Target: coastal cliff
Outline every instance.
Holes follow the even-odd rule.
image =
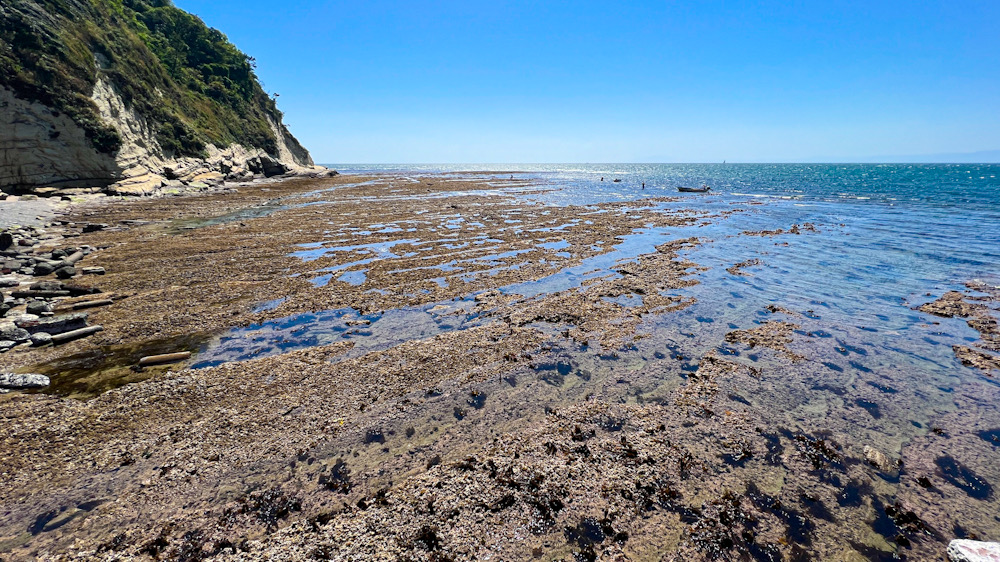
[[[315,166],[308,152],[287,130],[273,98],[264,91],[254,72],[255,60],[240,51],[220,32],[164,0],[16,0],[0,3],[0,189],[12,192],[95,186],[116,194],[153,194],[165,188],[203,188],[231,180],[237,181],[288,174],[322,175],[330,172]]]

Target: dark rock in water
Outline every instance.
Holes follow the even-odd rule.
[[[55,265],[47,262],[40,262],[35,264],[33,269],[34,273],[32,274],[35,276],[43,276],[51,274],[56,270]]]
[[[16,342],[23,342],[28,340],[30,336],[29,332],[19,327],[11,325],[0,326],[0,340],[6,340]]]
[[[992,485],[979,475],[950,456],[942,456],[935,461],[938,467],[938,475],[954,486],[962,490],[972,498],[983,500],[989,499],[993,494]]]
[[[0,373],[0,389],[22,389],[43,388],[49,386],[50,380],[47,376],[36,374],[24,374]]]
[[[84,225],[82,230],[84,233],[88,233],[95,232],[103,230],[108,227],[108,225],[99,223],[89,223]]]
[[[981,431],[978,435],[983,439],[995,446],[1000,447],[1000,428],[995,429]]]
[[[14,321],[17,326],[31,333],[45,332],[53,335],[71,331],[86,327],[86,322],[88,317],[88,313],[73,313],[65,315],[49,318],[44,318],[36,320],[26,320]]]
[[[52,312],[53,308],[49,303],[42,301],[33,301],[28,303],[26,307],[26,313],[29,314],[39,316],[43,313],[48,312]]]
[[[56,276],[61,279],[69,279],[73,277],[77,274],[77,270],[71,266],[65,266],[55,271]]]

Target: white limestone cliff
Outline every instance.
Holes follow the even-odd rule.
[[[122,139],[122,148],[113,156],[100,153],[91,146],[82,129],[67,116],[42,105],[17,98],[11,91],[0,88],[0,190],[30,190],[37,188],[100,187],[112,194],[149,195],[159,193],[165,188],[206,188],[228,181],[245,181],[255,178],[289,174],[318,176],[335,173],[314,165],[307,151],[291,136],[280,122],[268,120],[277,141],[277,155],[271,155],[262,149],[234,144],[223,149],[208,144],[206,158],[175,158],[164,151],[157,141],[154,128],[140,115],[130,109],[108,80],[99,78],[91,96],[102,119],[118,131]]]

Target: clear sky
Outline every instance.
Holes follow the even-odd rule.
[[[999,0],[610,2],[480,1],[400,2],[380,1],[175,0],[178,6],[198,15],[258,60],[258,74],[269,92],[277,92],[288,126],[320,163],[499,162],[588,162],[843,161],[961,159],[964,152],[991,151],[983,159],[1000,161],[1000,17]]]

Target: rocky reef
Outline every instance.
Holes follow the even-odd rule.
[[[0,191],[49,193],[68,188],[101,188],[112,194],[155,194],[164,189],[207,188],[227,180],[236,181],[283,175],[323,175],[327,169],[315,166],[308,152],[287,130],[273,98],[264,92],[254,72],[254,60],[234,47],[221,32],[207,27],[201,20],[163,1],[116,0],[30,2],[17,0],[0,6],[0,147]]]

